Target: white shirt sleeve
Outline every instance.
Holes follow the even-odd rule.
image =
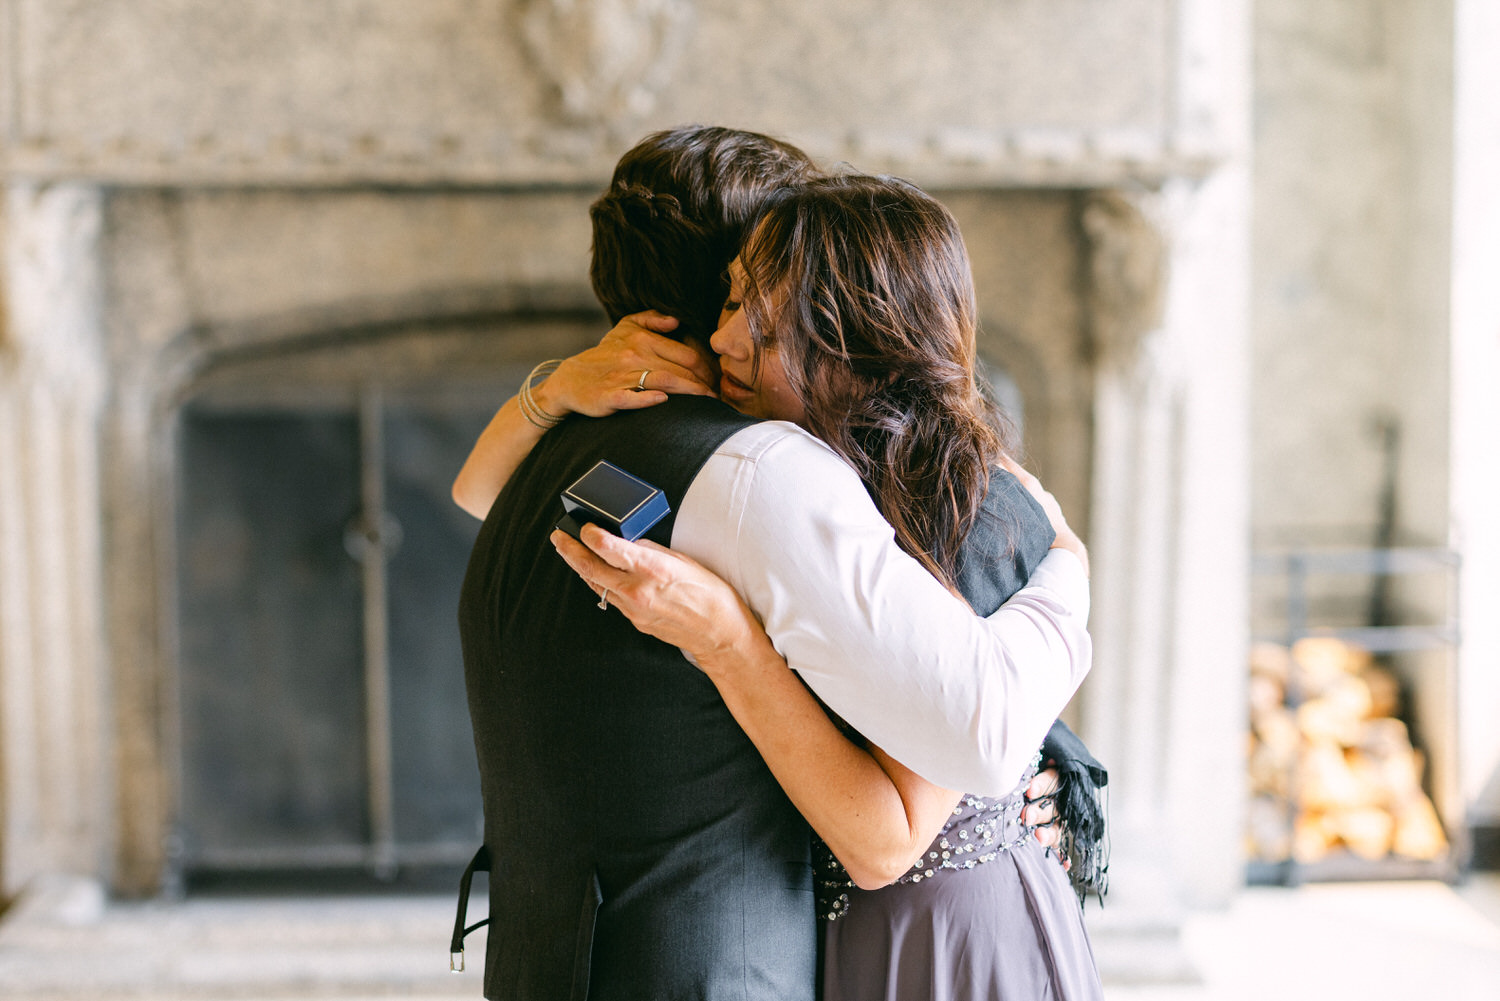
[[[935,784],[982,795],[1002,795],[1013,790],[1049,728],[1090,668],[1092,649],[1086,626],[1089,603],[1087,580],[1078,558],[1060,549],[1047,554],[1025,587],[985,620],[896,545],[893,532],[850,467],[822,443],[789,423],[765,422],[733,435],[707,462],[683,498],[671,544],[731,582],[762,621],[776,648],[825,703],[876,745]]]

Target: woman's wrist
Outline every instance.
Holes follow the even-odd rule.
[[[531,395],[534,402],[544,413],[552,417],[561,418],[573,412],[572,408],[562,399],[554,372],[543,381],[533,387]]]
[[[1084,570],[1085,576],[1089,576],[1089,564],[1087,550],[1081,539],[1070,528],[1057,534],[1051,548],[1064,550],[1072,553],[1079,561]]]
[[[776,651],[769,638],[757,624],[752,628],[750,623],[744,621],[731,630],[705,637],[700,649],[691,652],[700,669],[719,687],[732,686],[751,681],[756,673],[768,669],[785,669],[785,662]],[[718,622],[722,628],[725,619],[719,617]]]
[[[560,419],[574,412],[575,408],[566,395],[566,375],[563,369],[571,359],[565,359],[558,362],[557,366],[547,373],[545,379],[534,384],[532,388],[532,399],[546,414]]]

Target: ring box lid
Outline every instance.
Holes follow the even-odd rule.
[[[602,459],[562,493],[561,497],[566,513],[557,526],[577,538],[581,524],[591,522],[630,541],[635,541],[670,512],[670,506],[663,492],[645,481]]]

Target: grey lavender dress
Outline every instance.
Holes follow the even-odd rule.
[[[824,845],[815,844],[815,878],[824,925],[823,1001],[1083,1001],[1103,997],[1078,898],[1056,857],[1043,849],[1020,821],[1025,785],[1036,772],[1033,766],[1017,790],[1000,800],[966,796],[923,858],[896,883],[872,892],[855,887]]]
[[[815,883],[824,930],[821,997],[827,1001],[1096,1001],[1104,996],[1076,894],[1058,859],[1044,850],[1020,821],[1026,786],[1035,773],[1039,757],[1013,792],[999,800],[966,795],[926,854],[894,884],[871,892],[856,888],[826,846],[814,840]],[[957,586],[977,611],[988,615],[1021,586],[1053,540],[1045,515],[1010,474],[997,470],[986,499],[984,516],[966,541]]]

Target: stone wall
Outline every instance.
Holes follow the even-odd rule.
[[[1404,452],[1428,463],[1426,477],[1401,476],[1402,483],[1443,482],[1443,448],[1432,448],[1433,432],[1445,426],[1443,413],[1418,413],[1415,402],[1440,405],[1446,394],[1432,360],[1447,357],[1442,318],[1422,320],[1434,297],[1430,276],[1413,268],[1431,256],[1446,260],[1442,239],[1425,232],[1417,182],[1425,170],[1441,171],[1448,158],[1418,130],[1423,118],[1442,118],[1442,101],[1414,108],[1423,14],[1444,4],[1373,0],[1311,5],[1290,0],[1264,0],[1257,5],[1255,196],[1255,522],[1259,542],[1271,544],[1301,537],[1352,544],[1372,543],[1380,514],[1383,471],[1379,421],[1402,423]],[[1407,505],[1405,528],[1415,537],[1441,544],[1445,533],[1445,505]]]

